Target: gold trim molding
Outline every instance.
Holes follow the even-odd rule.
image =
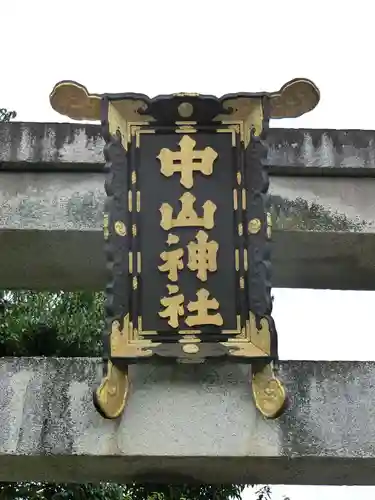
[[[227,110],[229,114],[220,114],[215,117],[214,120],[226,125],[239,126],[240,134],[240,138],[246,148],[250,142],[252,129],[256,136],[260,136],[263,128],[263,103],[261,98],[245,97],[240,97],[238,98],[225,100],[223,103],[223,108]]]
[[[121,330],[119,321],[113,321],[112,326],[110,340],[111,358],[134,357],[149,357],[153,355],[151,348],[153,347],[157,347],[161,344],[148,340],[141,339],[137,329],[133,327],[133,323],[129,318],[129,314],[127,314],[124,319],[122,328]],[[139,327],[141,329],[140,324]]]
[[[263,358],[261,357],[269,357],[271,352],[271,334],[267,318],[260,318],[260,323],[258,329],[255,315],[250,311],[246,325],[241,328],[239,315],[237,318],[237,326],[238,330],[224,330],[222,334],[228,334],[239,333],[232,338],[220,344],[228,348],[230,355],[235,356]],[[143,334],[156,334],[156,331],[142,331],[142,318],[138,317],[138,328],[135,327],[127,314],[124,319],[122,329],[118,320],[113,321],[110,338],[110,350],[112,358],[141,357],[151,357],[153,353],[152,349],[160,346],[162,344],[149,339],[144,339]],[[194,332],[199,335],[200,331],[188,331],[178,331],[179,335],[184,335],[188,340]],[[178,342],[184,341],[184,337],[178,340]]]
[[[108,109],[108,117],[109,131],[111,135],[116,135],[119,131],[122,144],[125,150],[127,150],[132,137],[136,136],[136,147],[140,147],[140,133],[154,133],[154,130],[141,131],[141,126],[147,125],[155,119],[151,116],[138,114],[138,110],[147,110],[147,105],[144,101],[138,100],[126,100],[122,100],[109,102]]]
[[[232,356],[253,357],[261,358],[262,357],[269,357],[271,352],[271,336],[268,321],[266,318],[260,318],[260,329],[257,328],[256,319],[255,315],[250,310],[249,314],[249,318],[246,322],[246,326],[242,328],[241,333],[233,338],[225,342],[221,342],[222,345],[229,348],[229,352]]]

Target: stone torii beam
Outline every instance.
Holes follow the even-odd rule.
[[[323,362],[290,361],[281,363],[280,374],[291,398],[290,408],[277,420],[265,420],[255,409],[248,386],[248,367],[236,364],[168,366],[139,365],[130,367],[131,395],[122,419],[111,421],[102,419],[92,404],[92,390],[101,376],[101,359],[28,358],[4,359],[0,359],[0,481],[22,481],[83,482],[110,481],[126,483],[134,480],[173,483],[197,482],[201,483],[272,484],[375,485],[375,392],[375,362]]]
[[[0,124],[0,275],[3,288],[43,289],[52,290],[103,289],[106,280],[103,250],[102,223],[104,195],[103,150],[104,143],[98,125],[63,123],[24,123],[12,122]],[[373,196],[375,188],[375,131],[281,129],[270,129],[268,159],[273,220],[273,283],[275,287],[307,288],[356,289],[373,290],[375,282],[375,214]]]

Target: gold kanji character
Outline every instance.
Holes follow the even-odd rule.
[[[160,224],[163,229],[167,231],[175,227],[203,227],[206,229],[212,229],[214,226],[214,215],[217,207],[213,202],[209,200],[204,203],[202,207],[203,209],[203,216],[199,217],[194,209],[194,204],[196,200],[195,196],[189,192],[185,192],[180,198],[181,206],[181,210],[175,219],[173,217],[173,207],[167,203],[163,203],[160,208],[161,216],[161,220]]]
[[[208,242],[208,234],[204,231],[200,230],[196,236],[197,243],[193,241],[188,243],[188,262],[187,267],[192,271],[197,271],[197,277],[202,281],[207,281],[207,271],[214,272],[217,270],[217,253],[220,245],[215,241]]]
[[[184,253],[184,249],[174,249],[176,250],[163,251],[160,255],[161,258],[165,263],[159,266],[158,265],[158,269],[163,272],[168,272],[168,278],[175,283],[178,279],[178,271],[182,270],[184,266],[182,259]]]
[[[213,170],[213,164],[218,155],[216,151],[210,147],[207,147],[203,150],[194,150],[197,141],[185,134],[179,142],[180,151],[175,152],[163,147],[157,157],[161,163],[161,173],[168,178],[178,171],[181,175],[180,182],[185,188],[190,189],[193,185],[193,172],[198,171],[207,176],[212,174]]]
[[[184,300],[184,295],[182,294],[175,295],[179,292],[179,287],[176,285],[171,285],[167,285],[169,296],[167,297],[163,297],[159,302],[166,308],[158,313],[161,318],[169,318],[168,323],[172,328],[178,328],[179,324],[179,316],[184,316],[184,308],[183,304]]]
[[[191,312],[196,311],[196,315],[187,316],[185,323],[190,327],[198,325],[212,325],[221,326],[223,323],[223,319],[220,313],[213,314],[209,314],[208,310],[212,309],[215,310],[219,309],[220,305],[218,301],[215,298],[211,299],[208,298],[210,294],[208,290],[204,289],[201,289],[196,292],[197,297],[197,301],[190,301],[186,308]]]

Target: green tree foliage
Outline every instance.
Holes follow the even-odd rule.
[[[102,339],[104,311],[104,296],[100,293],[76,292],[72,293],[62,292],[58,293],[21,291],[13,292],[0,291],[0,356],[100,356]],[[123,486],[107,484],[95,485],[61,484],[60,485],[36,483],[0,483],[0,499],[27,500],[84,500],[88,499],[101,500],[204,500],[240,500],[244,487],[237,485],[214,486],[210,485],[190,486],[192,485],[168,486],[155,484],[143,485],[136,484]],[[267,500],[270,490],[264,487],[257,494],[260,500]]]
[[[214,486],[208,485],[194,486],[184,485],[180,486],[156,485],[126,485],[102,484],[98,485],[88,484],[83,485],[75,484],[44,484],[36,482],[30,483],[0,483],[0,500],[97,500],[241,500],[241,496],[244,486]],[[269,486],[263,486],[255,491],[257,500],[271,500],[271,494]]]
[[[44,484],[36,482],[30,483],[0,483],[0,500],[79,500],[133,500],[126,493],[125,488],[121,486],[108,484],[95,485],[89,484],[82,485],[76,484]]]
[[[103,294],[79,292],[68,293],[64,292],[56,293],[45,292],[37,293],[28,291],[22,292],[8,292],[2,291],[0,295],[0,356],[58,356],[62,357],[89,356],[100,356],[102,339],[104,311],[103,306]]]

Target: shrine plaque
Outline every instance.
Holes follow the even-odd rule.
[[[225,111],[218,100],[203,97],[173,96],[144,103],[145,115],[141,112],[142,99],[126,96],[105,96],[102,103],[104,136],[107,142],[106,154],[108,173],[106,185],[108,228],[106,249],[111,281],[108,289],[109,355],[115,364],[120,365],[149,360],[192,362],[227,356],[240,361],[277,357],[277,341],[275,328],[270,315],[269,249],[270,225],[265,194],[268,181],[262,165],[266,151],[259,139],[264,119],[262,99],[242,99],[256,117],[255,130],[249,130],[239,123],[224,123]],[[190,110],[189,122],[182,120],[183,109]],[[128,123],[122,127],[118,120],[123,115]]]
[[[314,108],[320,95],[311,81],[301,79],[287,83],[279,92],[254,94],[247,93],[231,94],[221,98],[185,93],[149,98],[141,94],[116,94],[90,95],[85,88],[73,82],[60,82],[51,94],[51,104],[57,110],[73,118],[101,119],[105,148],[107,197],[104,220],[104,231],[107,266],[105,353],[109,372],[96,397],[99,410],[111,419],[121,412],[119,399],[110,412],[105,409],[111,395],[123,393],[123,404],[127,391],[127,365],[140,362],[166,362],[195,363],[228,360],[252,363],[253,367],[253,390],[256,401],[277,380],[268,368],[277,358],[277,334],[272,316],[270,251],[271,219],[268,203],[268,179],[265,164],[267,149],[264,141],[270,118],[295,117]],[[274,416],[275,410],[263,400],[259,407],[266,416]],[[279,385],[276,390],[285,400],[285,394]]]

